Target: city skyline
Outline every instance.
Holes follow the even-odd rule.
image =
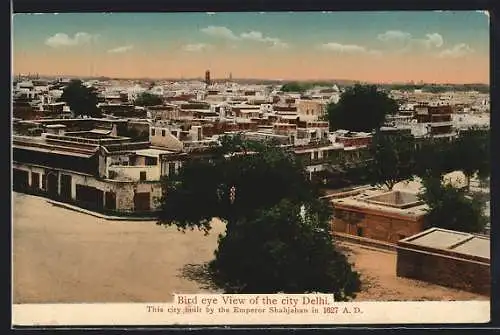
[[[324,80],[335,79],[378,82],[489,83],[489,18],[485,11],[429,11],[425,12],[278,12],[256,13],[72,13],[16,14],[13,18],[13,73],[37,73],[56,76],[72,75],[76,76],[126,78],[200,78],[208,68],[215,78],[227,78],[231,72],[233,78],[241,79]]]

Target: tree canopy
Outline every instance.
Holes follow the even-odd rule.
[[[412,178],[415,172],[415,142],[413,136],[401,134],[384,134],[377,132],[373,137],[370,148],[372,159],[367,161],[366,166],[367,179],[372,185],[382,184],[391,190],[396,183]]]
[[[436,227],[458,231],[473,233],[477,233],[483,231],[487,222],[483,212],[483,204],[477,199],[466,196],[464,191],[455,188],[450,184],[444,184],[441,178],[433,176],[428,176],[423,179],[424,191],[419,195],[422,200],[426,202],[429,208],[426,218],[426,223],[427,227]]]
[[[457,168],[463,172],[467,179],[467,187],[470,188],[470,179],[476,174],[482,178],[488,177],[490,174],[490,129],[482,129],[472,128],[470,129],[461,131],[459,136],[453,143],[453,150],[455,153],[455,159],[457,164]]]
[[[316,197],[318,191],[311,186],[299,161],[295,159],[293,153],[285,151],[275,146],[242,141],[237,137],[233,139],[221,139],[227,151],[218,151],[219,156],[210,161],[197,159],[186,162],[177,175],[165,180],[165,187],[168,191],[164,199],[160,219],[169,224],[175,224],[183,229],[188,228],[199,228],[206,231],[210,229],[209,222],[214,217],[218,217],[224,220],[229,220],[234,214],[245,216],[256,210],[274,205],[282,198],[289,198],[298,201],[307,201]],[[237,197],[233,203],[229,202],[229,191],[234,186]],[[247,148],[251,147],[253,152],[245,155],[242,144]],[[222,155],[230,155],[226,158]]]
[[[290,82],[285,84],[281,87],[281,91],[284,92],[299,92],[301,93],[305,91],[310,88],[310,85],[305,84],[297,82]]]
[[[139,94],[135,100],[134,99],[134,104],[138,106],[151,106],[162,105],[163,103],[163,99],[159,96],[148,92],[144,92],[140,94]]]
[[[209,269],[215,283],[227,292],[240,293],[275,293],[334,292],[338,300],[344,300],[354,296],[360,285],[359,276],[351,267],[346,258],[335,249],[329,227],[332,210],[330,204],[319,198],[319,192],[308,179],[301,164],[292,153],[273,145],[244,141],[239,136],[221,139],[222,149],[210,160],[193,160],[186,163],[177,175],[163,181],[165,193],[162,202],[159,225],[174,226],[181,230],[198,228],[209,233],[211,218],[221,218],[226,224],[226,233],[220,236],[215,258],[210,264]]]
[[[332,292],[337,301],[345,300],[349,297],[353,297],[360,286],[359,275],[353,271],[345,256],[336,250],[332,242],[327,221],[310,211],[302,210],[300,206],[284,198],[275,206],[260,210],[248,217],[241,217],[228,227],[227,234],[219,239],[219,247],[210,266],[216,282],[228,292],[241,293],[277,293],[281,292],[292,293]]]
[[[359,131],[370,132],[379,128],[384,123],[386,115],[398,112],[398,104],[385,93],[377,89],[376,85],[366,85],[356,84],[341,94],[340,99],[337,104],[330,104],[328,107],[328,114],[330,125],[330,129],[334,130],[339,129],[344,129],[352,131]]]
[[[447,141],[428,139],[420,143],[415,153],[415,159],[416,163],[415,170],[415,174],[422,177],[430,176],[439,177],[454,171],[462,171],[465,175],[467,179],[467,184],[469,187],[471,177],[476,174],[481,178],[487,178],[490,174],[490,133],[489,129],[482,129],[472,128],[470,129],[461,131],[458,137],[452,141]]]
[[[84,115],[92,117],[101,117],[101,110],[97,107],[98,99],[97,94],[94,88],[90,88],[83,85],[81,80],[71,80],[67,86],[63,90],[60,100],[65,102],[76,116],[82,116]]]

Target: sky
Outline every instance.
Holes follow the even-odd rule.
[[[209,69],[213,78],[249,78],[295,80],[317,80],[340,79],[375,82],[488,83],[490,70],[489,33],[489,14],[484,11],[427,11],[413,12],[395,11],[391,12],[281,12],[197,13],[72,13],[14,14],[13,19],[13,73],[18,74],[101,76],[121,78],[202,78]]]

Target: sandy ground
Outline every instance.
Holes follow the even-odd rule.
[[[14,206],[13,243],[13,303],[126,302],[171,302],[173,293],[192,293],[215,292],[199,274],[201,266],[213,258],[213,252],[216,248],[218,234],[224,231],[223,223],[215,222],[213,231],[207,236],[198,231],[180,232],[173,228],[160,227],[151,222],[108,221],[51,205],[43,198],[14,193],[13,202]],[[395,277],[396,254],[368,249],[355,245],[343,244],[357,270],[361,272],[364,288],[358,295],[357,300],[467,300],[487,298],[430,284]]]
[[[217,235],[225,229],[221,223],[216,224],[211,233],[207,236],[198,231],[180,232],[175,229],[158,226],[153,222],[108,221],[51,205],[42,198],[14,193],[13,207],[13,299],[14,303],[57,302],[158,302],[171,301],[173,292],[186,293],[202,293],[204,285],[188,279],[183,274],[196,266],[211,260],[217,244]]]
[[[341,249],[347,254],[351,263],[354,263],[354,268],[361,274],[362,282],[362,290],[357,294],[356,301],[396,301],[407,300],[418,301],[441,300],[489,300],[489,297],[478,295],[441,286],[435,285],[420,281],[397,277],[396,274],[396,253],[372,248],[344,242],[338,242]]]

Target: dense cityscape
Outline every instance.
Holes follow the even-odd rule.
[[[310,80],[241,79],[207,68],[195,78],[141,79],[18,73],[12,78],[12,117],[14,269],[14,302],[126,302],[167,301],[174,292],[287,293],[333,292],[336,300],[376,301],[407,300],[489,300],[490,290],[490,134],[490,97],[488,84],[395,83],[332,79]]]

